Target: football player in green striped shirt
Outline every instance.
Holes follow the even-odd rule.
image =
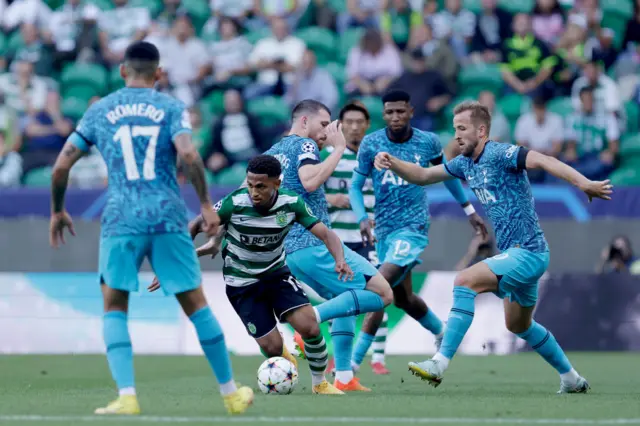
[[[283,356],[295,363],[295,359],[287,351],[277,327],[277,319],[290,324],[303,338],[305,354],[312,373],[313,393],[326,394],[343,394],[326,380],[324,375],[328,359],[326,344],[319,327],[316,315],[305,293],[285,263],[284,239],[295,223],[300,224],[324,243],[335,260],[335,269],[340,279],[349,280],[353,278],[353,272],[346,262],[341,242],[338,236],[317,218],[301,197],[294,193],[280,189],[281,164],[274,156],[260,155],[250,160],[247,170],[247,187],[236,190],[217,203],[214,207],[218,212],[222,226],[226,226],[226,233],[222,242],[221,252],[224,262],[223,271],[227,295],[233,307],[245,325],[250,335],[255,338],[265,356]],[[217,247],[212,243],[209,250],[198,249],[198,255],[217,254]]]
[[[345,245],[371,262],[374,266],[378,266],[377,254],[373,245],[363,243],[359,228],[359,223],[358,219],[351,209],[348,192],[353,176],[354,170],[357,165],[357,154],[359,146],[365,135],[370,125],[370,116],[368,110],[361,102],[353,101],[344,106],[340,112],[339,116],[346,142],[347,147],[333,174],[329,178],[325,184],[325,191],[328,204],[332,230],[338,235]],[[371,366],[375,374],[390,374],[385,365],[385,356],[387,329],[387,313],[382,317],[375,316],[367,317],[377,322],[372,329],[377,329],[373,344],[374,351]],[[375,201],[372,184],[369,179],[363,189],[366,210],[370,218],[373,219],[373,208]],[[336,360],[336,368],[352,370],[351,359],[341,360]],[[322,161],[333,151],[332,146],[320,152]],[[333,370],[331,364],[328,369]]]

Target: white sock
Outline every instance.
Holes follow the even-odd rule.
[[[443,369],[443,371],[447,369],[449,365],[450,360],[439,352],[434,355],[432,359],[439,362]]]
[[[359,365],[352,360],[351,363],[351,365],[353,372],[357,373],[359,371],[360,367],[360,365]]]
[[[128,387],[119,390],[119,394],[120,396],[131,395],[135,396],[136,394],[136,392],[135,387]]]
[[[353,378],[354,377],[352,369],[347,371],[336,371],[336,377],[335,375],[336,380],[337,380],[342,383],[345,384],[349,383]]]
[[[576,370],[572,368],[569,372],[560,375],[562,382],[569,384],[576,384],[578,380],[579,376],[580,377]]]
[[[317,322],[320,324],[322,321],[320,314],[316,307],[313,307],[314,312],[316,316]]]
[[[383,365],[385,365],[385,355],[382,353],[374,353],[372,356],[372,363],[379,363]]]
[[[235,382],[236,381],[232,380],[228,382],[223,384],[220,384],[220,391],[223,396],[225,396],[233,393],[237,391],[237,387]]]
[[[312,386],[316,386],[320,384],[326,380],[324,374],[316,374],[312,373]]]

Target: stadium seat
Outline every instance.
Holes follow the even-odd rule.
[[[216,180],[215,176],[210,170],[206,170],[205,172],[206,180],[208,185],[212,185],[217,183]]]
[[[269,96],[248,101],[247,106],[247,110],[256,116],[262,124],[271,125],[276,123],[287,122],[289,121],[289,107],[281,97]]]
[[[89,85],[81,84],[73,85],[67,88],[65,88],[62,94],[64,98],[76,98],[84,100],[88,102],[92,97],[97,95],[101,95],[101,93],[97,92],[93,86]]]
[[[331,9],[338,13],[348,12],[346,1],[344,0],[328,0],[328,4]]]
[[[143,8],[147,9],[152,17],[156,15],[161,12],[163,5],[161,0],[129,0],[128,6],[132,7],[136,7]]]
[[[450,132],[439,132],[438,135],[439,140],[442,146],[445,147],[453,140],[454,136],[454,134]]]
[[[64,68],[61,77],[61,82],[63,87],[63,91],[75,85],[82,85],[94,87],[95,91],[101,94],[105,94],[108,89],[107,82],[108,80],[107,73],[102,66],[95,64],[89,64],[73,63]]]
[[[49,187],[51,183],[52,167],[44,167],[29,171],[23,178],[24,185],[34,187]]]
[[[98,7],[103,11],[110,10],[114,8],[114,3],[110,0],[87,0],[87,3],[91,3]]]
[[[63,99],[61,106],[62,113],[67,117],[71,118],[74,120],[79,120],[88,108],[88,100],[83,99],[81,98],[69,97]]]
[[[468,10],[474,13],[475,14],[480,14],[482,10],[482,4],[481,0],[463,0],[463,8]]]
[[[633,16],[633,6],[632,1],[626,0],[608,0],[601,3],[603,15],[601,24],[602,28],[611,28],[614,32],[614,41],[616,46],[620,47],[622,41],[626,30],[627,22]]]
[[[239,163],[229,168],[223,170],[217,174],[216,179],[216,183],[221,186],[236,187],[242,184],[246,176],[246,170],[247,164],[243,163]]]
[[[640,131],[640,107],[635,102],[631,101],[625,103],[625,109],[627,122],[626,131],[628,133],[636,133]]]
[[[640,134],[637,133],[633,134],[629,134],[621,138],[620,147],[620,154],[623,156],[628,156],[633,155],[640,156]]]
[[[336,58],[335,55],[337,43],[335,34],[328,29],[320,27],[308,27],[297,31],[295,35],[299,38],[304,41],[307,46],[310,50],[314,51],[317,57],[317,62],[322,65],[327,63]]]
[[[497,108],[505,115],[509,122],[515,122],[521,116],[524,98],[521,94],[513,93],[505,96],[500,99],[497,103]]]
[[[555,113],[559,115],[564,119],[565,119],[574,112],[572,101],[570,97],[562,97],[560,98],[556,98],[550,101],[547,106],[547,109],[551,112]]]
[[[521,12],[530,13],[533,9],[535,2],[534,0],[499,0],[499,6],[512,13],[513,14]]]
[[[181,7],[185,9],[189,14],[192,18],[194,26],[198,31],[201,28],[209,18],[211,14],[209,7],[209,2],[204,1],[200,0],[182,0]]]
[[[334,62],[330,62],[322,67],[327,70],[333,77],[340,90],[342,90],[347,79],[346,71],[344,65]]]
[[[222,91],[214,91],[201,100],[201,107],[203,114],[208,113],[214,115],[220,114],[224,112],[224,95]]]
[[[9,54],[15,52],[21,48],[24,44],[24,42],[20,32],[16,31],[7,39],[6,50]]]
[[[475,98],[481,91],[488,90],[496,94],[501,92],[504,83],[498,66],[493,64],[479,64],[477,65],[470,65],[462,68],[459,74],[458,79],[459,86],[464,89],[464,93]]]
[[[348,57],[349,52],[353,46],[358,44],[365,31],[361,28],[353,28],[344,32],[338,39],[338,56],[341,62],[345,63]]]
[[[368,96],[359,99],[365,106],[369,112],[371,120],[371,125],[369,129],[369,133],[377,130],[385,126],[384,121],[382,117],[384,108],[380,97]]]
[[[610,176],[611,183],[615,186],[623,187],[624,186],[640,186],[640,169],[637,167],[621,167],[613,172]]]
[[[255,44],[258,40],[271,36],[271,32],[270,28],[266,27],[254,31],[250,31],[245,34],[245,38],[252,44]]]

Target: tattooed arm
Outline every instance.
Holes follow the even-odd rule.
[[[84,153],[70,141],[66,142],[55,163],[52,173],[52,195],[51,208],[53,213],[60,213],[64,211],[64,198],[68,183],[69,173],[73,165],[81,158]]]

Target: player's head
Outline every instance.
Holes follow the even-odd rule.
[[[340,110],[339,119],[342,125],[342,131],[345,137],[347,143],[352,150],[357,150],[368,129],[370,126],[370,115],[364,104],[358,101],[351,101]]]
[[[383,118],[386,123],[388,128],[393,132],[400,132],[405,130],[413,117],[414,110],[410,102],[410,96],[407,92],[399,90],[391,90],[382,97],[383,107]]]
[[[121,75],[128,86],[133,85],[147,87],[151,88],[160,77],[160,67],[159,69],[160,56],[159,52],[155,45],[148,42],[141,41],[130,44],[125,52],[124,62],[120,68]]]
[[[455,131],[455,141],[459,144],[462,155],[469,157],[473,155],[480,142],[487,140],[489,136],[491,120],[491,115],[487,107],[476,101],[466,101],[457,105],[454,110],[454,114],[453,123]]]
[[[275,157],[268,155],[258,155],[249,161],[247,168],[247,186],[252,203],[256,207],[271,207],[281,183],[280,176],[282,171],[280,162]]]
[[[292,125],[291,133],[295,134],[299,136],[313,139],[321,149],[326,141],[326,127],[331,123],[331,112],[329,108],[320,102],[311,99],[307,99],[300,102],[293,108],[291,117]]]

